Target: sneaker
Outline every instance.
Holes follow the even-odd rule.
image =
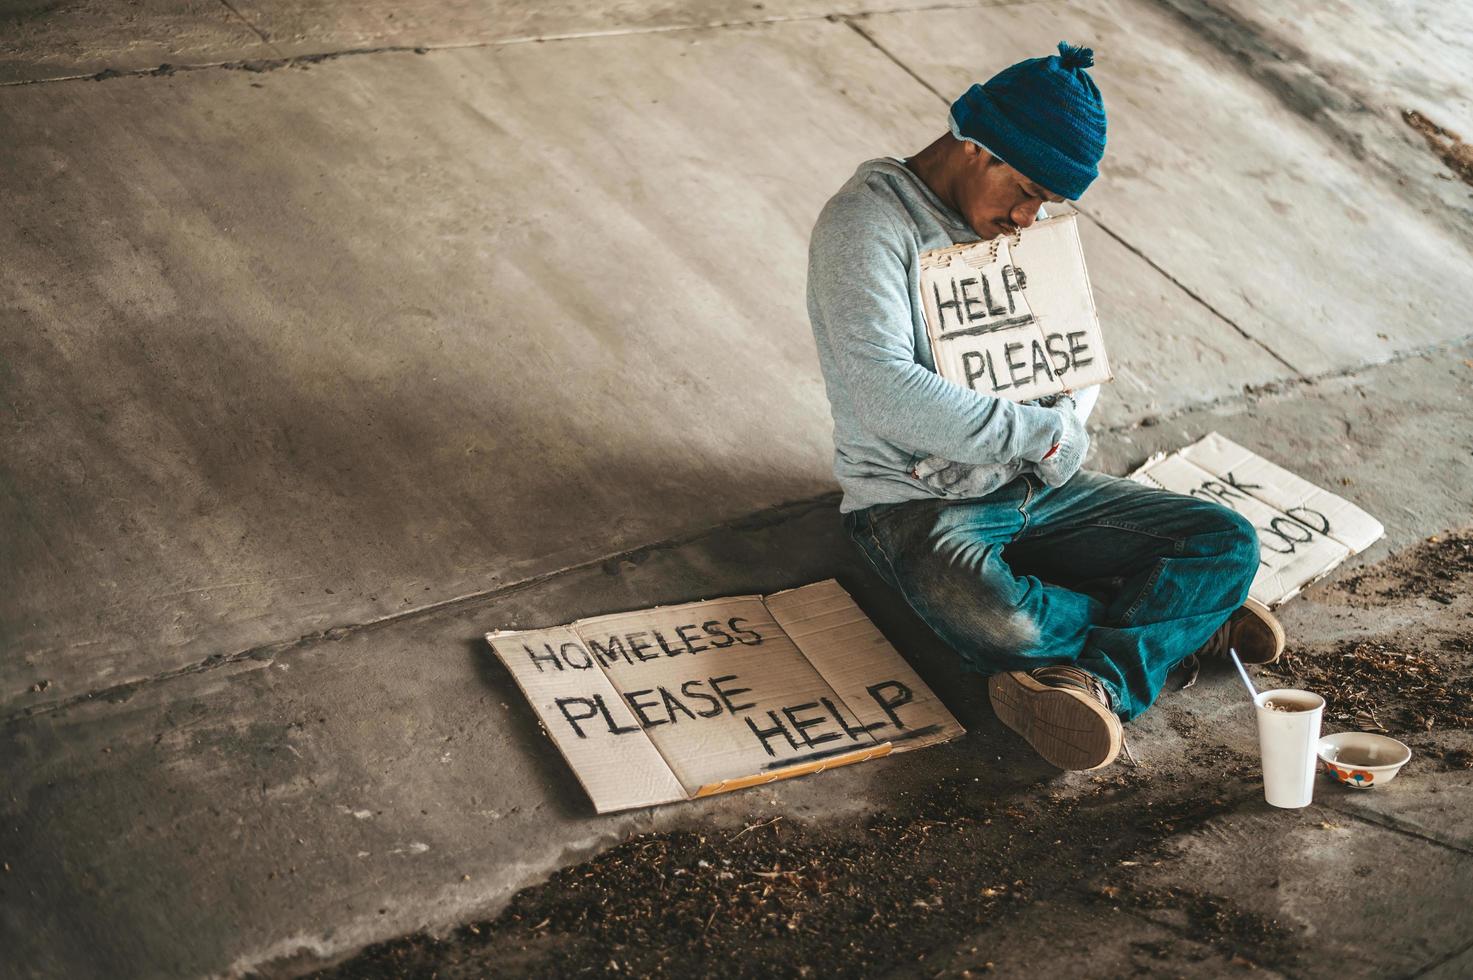
[[[1100,768],[1114,761],[1122,747],[1123,733],[1122,724],[1111,709],[1109,696],[1101,681],[1088,671],[1069,665],[1057,665],[1026,672],[1012,672],[991,676],[987,682],[990,701],[999,720],[1026,740],[1047,762],[1063,770],[1088,770]]]
[[[1281,625],[1265,604],[1250,598],[1235,612],[1199,650],[1196,656],[1206,659],[1229,660],[1229,648],[1235,649],[1241,661],[1246,665],[1267,665],[1277,661],[1285,646],[1285,634]]]

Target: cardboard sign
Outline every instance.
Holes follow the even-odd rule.
[[[1020,401],[1112,380],[1078,235],[1076,216],[1069,214],[1042,220],[1016,237],[955,246],[922,253],[919,285],[936,369],[942,377],[983,394]]]
[[[950,739],[965,731],[836,582],[829,580],[766,597],[742,596],[602,616],[551,629],[489,632],[486,639],[511,672],[600,813],[694,798],[849,764]]]
[[[1363,551],[1382,536],[1385,530],[1378,521],[1346,500],[1313,485],[1214,432],[1190,446],[1169,455],[1157,455],[1131,476],[1138,482],[1209,499],[1232,508],[1251,520],[1258,530],[1261,552],[1260,568],[1251,588],[1251,596],[1270,605],[1280,604],[1354,554]]]

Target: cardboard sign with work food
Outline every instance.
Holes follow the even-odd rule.
[[[600,813],[694,798],[814,772],[940,742],[962,734],[964,729],[835,581],[829,580],[768,596],[742,596],[601,616],[550,629],[487,633],[487,640],[509,670]]]
[[[932,352],[939,375],[982,394],[1023,401],[1112,380],[1080,243],[1075,214],[1044,219],[1017,236],[923,252],[919,282]]]
[[[1251,588],[1251,596],[1271,606],[1284,602],[1352,555],[1364,551],[1385,533],[1379,521],[1347,500],[1318,487],[1215,432],[1171,455],[1158,454],[1131,475],[1137,482],[1211,500],[1239,512],[1256,526],[1260,543],[1260,566]]]

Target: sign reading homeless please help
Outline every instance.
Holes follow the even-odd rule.
[[[1020,401],[1105,382],[1112,378],[1080,244],[1075,214],[1044,219],[1015,237],[948,247],[922,254],[919,286],[936,369],[942,377],[980,393]]]
[[[769,596],[743,596],[596,617],[553,629],[489,633],[487,639],[516,680],[600,812],[687,799],[812,772],[931,744],[962,733],[960,725],[835,581],[831,580]]]

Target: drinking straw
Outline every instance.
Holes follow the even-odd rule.
[[[1230,655],[1245,686],[1248,690],[1252,698],[1256,701],[1257,691],[1236,652],[1235,648],[1230,648]]]

